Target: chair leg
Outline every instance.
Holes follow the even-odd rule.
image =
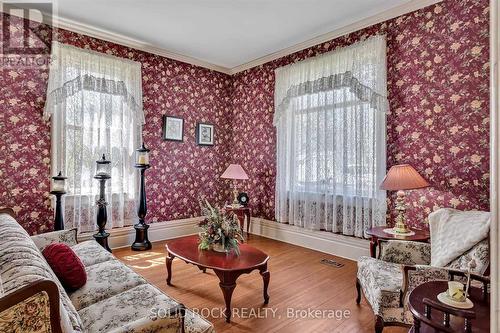
[[[359,280],[360,279],[356,279],[356,286],[357,294],[356,303],[359,304],[360,304],[361,298],[361,286]]]
[[[377,315],[375,317],[375,333],[382,333],[384,326],[384,322],[382,317]]]

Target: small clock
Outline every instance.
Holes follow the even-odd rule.
[[[244,206],[247,206],[248,204],[249,198],[247,194],[248,193],[242,192],[238,195],[237,199],[240,204]]]

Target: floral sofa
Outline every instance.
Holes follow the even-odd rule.
[[[0,332],[131,332],[170,332],[213,333],[212,324],[195,314],[173,299],[163,293],[118,260],[94,241],[77,243],[76,229],[53,232],[30,237],[14,218],[7,214],[0,214]],[[73,292],[65,291],[41,253],[46,246],[55,242],[62,242],[68,244],[80,258],[87,272],[87,283],[81,288]]]

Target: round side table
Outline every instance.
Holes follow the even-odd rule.
[[[430,237],[429,231],[416,229],[410,229],[416,234],[406,236],[404,235],[397,235],[388,233],[383,230],[391,227],[387,226],[379,226],[367,229],[366,232],[370,237],[370,254],[372,258],[376,258],[376,250],[377,244],[379,239],[386,240],[397,240],[408,241],[427,242]]]
[[[447,281],[432,281],[422,284],[415,288],[410,294],[408,304],[410,310],[414,318],[414,324],[410,331],[416,333],[426,333],[437,332],[436,328],[439,327],[447,329],[442,332],[472,332],[477,333],[490,332],[490,308],[488,300],[484,297],[482,288],[472,287],[469,290],[470,298],[474,304],[473,308],[467,310],[463,310],[451,307],[441,302],[437,299],[437,295],[447,290],[448,286]],[[466,326],[466,319],[463,317],[473,314],[474,318],[468,319],[469,323]],[[430,305],[423,304],[425,299]],[[448,327],[445,326],[448,321]]]

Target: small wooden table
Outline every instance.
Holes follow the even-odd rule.
[[[246,228],[247,238],[250,238],[249,229],[250,224],[251,220],[251,209],[249,206],[245,206],[237,208],[229,207],[231,206],[226,206],[225,209],[228,212],[233,212],[237,217],[239,221],[242,232],[244,231],[244,226],[245,218],[247,221]]]
[[[391,228],[388,226],[380,226],[369,228],[366,232],[370,237],[370,254],[372,258],[376,258],[376,249],[379,239],[386,240],[395,240],[410,241],[427,242],[430,237],[429,231],[416,229],[410,229],[416,234],[407,236],[403,235],[396,235],[385,232],[384,229]]]
[[[437,299],[438,294],[447,290],[448,286],[446,281],[431,281],[417,286],[411,293],[408,302],[409,309],[414,317],[414,325],[409,332],[418,333],[433,333],[438,331],[425,322],[429,321],[433,326],[442,327],[445,313],[435,308],[427,310],[431,314],[427,314],[423,300],[426,298],[437,303],[445,309],[450,308],[459,313],[464,312],[459,309],[449,307]],[[473,287],[469,288],[470,298],[474,302],[474,307],[467,310],[475,312],[475,318],[470,321],[472,331],[476,333],[485,332],[490,332],[490,309],[488,300],[485,298],[481,288]],[[465,322],[464,318],[453,315],[449,315],[449,332],[465,332]]]
[[[171,285],[172,272],[171,270],[173,258],[177,257],[187,263],[195,265],[204,272],[207,268],[213,270],[218,277],[220,281],[219,285],[223,293],[225,302],[225,312],[226,322],[230,323],[231,313],[231,300],[232,294],[236,286],[236,280],[242,274],[246,274],[258,269],[263,279],[263,290],[264,304],[268,304],[269,300],[269,296],[267,291],[270,279],[270,273],[267,268],[267,263],[270,257],[263,252],[247,244],[240,244],[240,255],[238,256],[234,253],[222,253],[209,250],[199,250],[198,247],[199,240],[197,235],[180,238],[168,241],[166,245],[167,255],[166,259],[167,275],[167,284]]]

